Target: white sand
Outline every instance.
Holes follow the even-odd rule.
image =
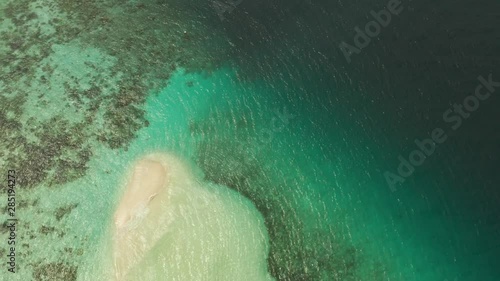
[[[124,188],[124,192],[115,213],[110,250],[113,262],[113,271],[103,275],[104,280],[153,280],[232,281],[236,280],[263,281],[273,280],[267,272],[268,240],[262,217],[251,203],[239,194],[225,187],[203,183],[194,176],[187,165],[175,157],[165,154],[149,154],[136,163]]]
[[[132,218],[136,214],[152,200],[166,185],[167,171],[161,162],[156,161],[149,159],[142,159],[135,165],[132,177],[127,186],[125,192],[115,213],[114,218],[115,226],[118,228],[124,228]]]

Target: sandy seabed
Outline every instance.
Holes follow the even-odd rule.
[[[103,242],[102,252],[97,259],[99,275],[102,280],[243,280],[257,281],[274,280],[267,271],[268,238],[263,219],[251,202],[236,192],[225,187],[203,182],[190,166],[174,156],[164,153],[155,153],[144,156],[133,164],[126,180],[107,236]]]

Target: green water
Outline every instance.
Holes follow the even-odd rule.
[[[320,1],[284,3],[242,3],[222,21],[210,5],[193,1],[130,1],[124,4],[107,1],[70,2],[52,1],[1,1],[1,64],[0,126],[2,130],[0,170],[15,169],[20,176],[17,197],[18,207],[17,274],[0,271],[0,280],[112,280],[111,252],[113,216],[132,163],[152,151],[174,155],[185,162],[197,180],[184,193],[186,201],[199,197],[209,202],[206,210],[194,202],[185,216],[173,211],[173,229],[157,226],[158,242],[129,274],[129,280],[281,280],[285,281],[334,280],[498,280],[498,234],[498,123],[493,115],[500,100],[495,94],[457,132],[449,132],[449,139],[393,193],[384,177],[384,172],[397,170],[398,155],[408,155],[415,147],[413,139],[428,137],[431,129],[443,126],[441,113],[474,89],[478,75],[498,77],[493,66],[483,61],[485,56],[474,57],[475,48],[460,50],[475,60],[457,59],[467,70],[430,51],[430,44],[412,19],[420,18],[417,4],[402,17],[348,65],[335,48],[338,40],[352,38],[352,26],[365,22],[357,11],[378,8],[373,2],[330,6]],[[464,33],[491,28],[486,21],[495,17],[488,17]],[[422,48],[408,48],[406,37],[416,38]],[[439,11],[453,7],[445,3],[428,16],[437,21]],[[494,44],[481,37],[475,41],[484,43],[487,55]],[[352,14],[346,20],[331,21],[349,10]],[[472,8],[463,21],[476,15]],[[6,241],[7,231],[1,231],[2,241]],[[1,193],[0,202],[6,202],[6,195]]]

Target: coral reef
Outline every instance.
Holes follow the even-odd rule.
[[[113,149],[124,149],[135,138],[137,131],[148,124],[142,107],[148,95],[167,85],[170,74],[179,67],[192,72],[210,72],[221,64],[227,50],[208,42],[223,34],[212,34],[208,37],[203,21],[190,21],[186,13],[197,13],[174,2],[168,4],[156,1],[143,1],[139,3],[119,3],[115,1],[99,1],[73,2],[54,0],[41,2],[21,0],[4,2],[2,9],[6,19],[0,27],[0,74],[5,78],[0,85],[0,128],[5,133],[0,136],[1,156],[15,168],[23,172],[19,184],[19,188],[31,188],[41,184],[56,185],[75,180],[83,175],[94,148],[103,145]]]
[[[77,280],[77,273],[78,267],[70,265],[66,263],[60,262],[55,263],[50,263],[37,265],[34,270],[33,275],[34,280],[39,281],[73,281]]]
[[[18,175],[17,188],[27,195],[46,187],[53,189],[83,177],[87,171],[89,162],[98,148],[126,149],[141,128],[149,125],[143,107],[147,97],[167,85],[171,74],[179,68],[192,72],[209,73],[222,64],[227,50],[212,42],[223,35],[210,29],[201,16],[194,20],[198,12],[185,7],[184,3],[143,0],[139,3],[104,0],[104,1],[25,0],[13,1],[9,0],[0,2],[0,13],[2,20],[0,24],[0,85],[0,172],[7,173],[3,169],[15,169]],[[43,210],[39,206],[35,208],[37,197],[19,201],[23,214],[30,213],[51,218],[55,221],[35,221],[25,224],[19,234],[26,247],[20,247],[19,256],[27,258],[39,241],[61,245],[52,241],[64,237],[69,241],[64,219],[77,205],[63,205],[54,210]],[[34,280],[76,280],[78,269],[76,263],[86,247],[72,248],[66,244],[65,250],[60,250],[59,260],[24,264],[19,270],[26,274],[32,271]],[[6,189],[1,189],[0,194],[4,195]],[[73,240],[85,239],[75,236]],[[7,231],[1,226],[0,232]]]
[[[75,204],[71,204],[60,207],[55,210],[54,214],[57,221],[59,221],[67,215],[75,208],[79,205],[76,202]]]
[[[277,180],[271,175],[277,171],[265,167],[260,159],[264,159],[267,151],[254,149],[258,144],[255,139],[249,138],[247,129],[255,126],[246,122],[234,120],[236,125],[235,134],[225,138],[212,131],[213,124],[209,121],[192,121],[190,125],[192,133],[215,133],[213,139],[206,135],[198,146],[197,163],[204,171],[206,180],[229,187],[236,190],[251,200],[264,217],[270,240],[270,254],[268,260],[269,271],[277,280],[284,281],[341,280],[363,280],[367,271],[372,273],[371,280],[384,280],[383,265],[378,264],[379,268],[373,268],[372,261],[367,261],[361,252],[346,238],[339,234],[340,229],[328,224],[312,228],[303,224],[305,214],[298,214],[294,201],[298,199],[286,186],[287,182]],[[240,113],[240,119],[250,120]]]

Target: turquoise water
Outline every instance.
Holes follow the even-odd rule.
[[[365,22],[357,12],[336,24],[327,18],[354,10],[378,8],[374,3],[340,8],[312,1],[305,3],[241,3],[221,21],[207,3],[167,1],[130,1],[125,4],[91,1],[85,5],[54,3],[57,8],[49,11],[44,0],[37,5],[24,1],[2,4],[2,37],[1,54],[15,54],[2,67],[1,100],[2,144],[1,170],[14,169],[21,175],[16,199],[19,203],[18,274],[0,271],[1,280],[110,280],[113,216],[133,161],[155,151],[177,156],[197,180],[186,191],[185,198],[210,198],[205,219],[201,206],[193,203],[191,217],[172,212],[174,230],[162,225],[148,233],[160,240],[130,274],[130,280],[199,280],[265,280],[267,272],[276,280],[497,280],[500,275],[497,265],[499,225],[498,190],[498,123],[493,115],[499,100],[495,95],[455,132],[403,183],[392,192],[383,174],[397,169],[399,155],[407,156],[415,147],[413,140],[427,138],[432,129],[444,126],[441,113],[475,89],[477,75],[486,76],[497,68],[482,61],[481,53],[475,61],[457,60],[470,68],[455,68],[449,57],[436,55],[432,59],[446,61],[437,65],[427,59],[431,48],[418,27],[406,22],[418,17],[419,6],[409,9],[407,19],[396,20],[381,37],[349,64],[333,48],[339,42],[327,36],[331,31],[338,38],[351,38],[352,23]],[[209,275],[187,275],[192,256],[184,251],[200,240],[200,249],[216,261]],[[61,17],[64,25],[55,36],[46,19]],[[423,48],[405,48],[406,37],[415,37]],[[204,240],[202,233],[222,233],[218,240]],[[12,29],[28,38],[19,42]],[[493,44],[482,40],[486,54]],[[254,231],[263,234],[260,239],[249,238]],[[41,35],[30,29],[43,24]],[[27,17],[28,11],[37,11],[38,18]],[[14,23],[25,15],[27,23]],[[475,54],[464,46],[462,54]],[[36,36],[53,41],[34,41]],[[256,274],[237,275],[247,270]],[[18,65],[32,66],[24,71]]]

